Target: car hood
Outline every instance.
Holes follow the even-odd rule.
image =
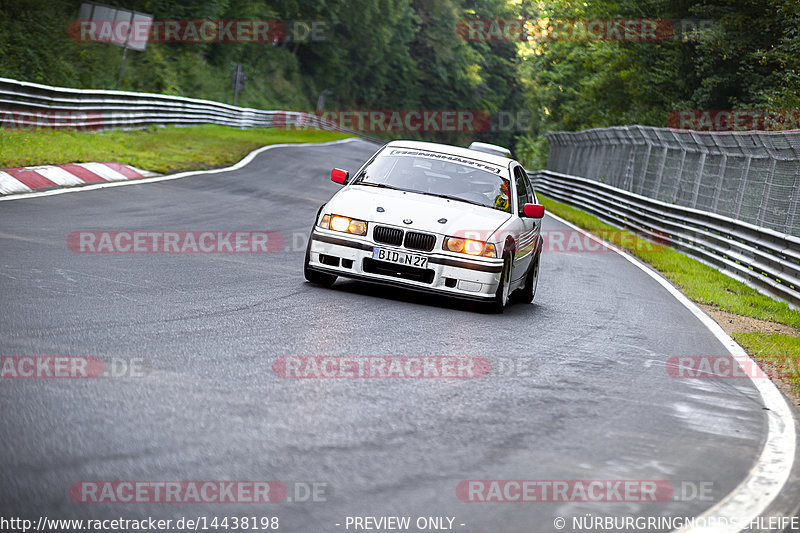
[[[353,185],[345,188],[335,195],[326,206],[325,212],[359,219],[417,230],[450,235],[462,235],[466,232],[480,231],[484,239],[510,218],[510,214],[497,210],[463,202],[416,193],[366,186]],[[384,212],[378,212],[379,207],[383,208]],[[444,223],[438,221],[446,218]],[[403,222],[411,219],[411,223]]]

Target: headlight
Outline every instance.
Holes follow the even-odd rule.
[[[363,236],[367,234],[367,222],[338,215],[324,215],[324,216],[319,226],[325,229],[331,229],[335,231],[343,232]]]
[[[443,245],[443,249],[448,251],[476,256],[497,257],[496,248],[494,244],[490,243],[484,243],[480,241],[455,237],[445,237]]]

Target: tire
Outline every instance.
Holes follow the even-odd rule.
[[[493,313],[498,314],[503,313],[504,309],[508,304],[510,300],[510,295],[509,291],[511,270],[511,261],[510,256],[505,255],[503,269],[501,272],[500,282],[492,302],[488,304],[488,310]]]
[[[537,253],[526,276],[524,287],[517,293],[515,300],[517,302],[530,304],[533,301],[538,283],[540,258],[541,254]]]
[[[338,277],[336,275],[320,272],[312,269],[309,264],[310,262],[311,236],[309,238],[305,255],[304,266],[304,277],[308,282],[328,287],[332,286]]]

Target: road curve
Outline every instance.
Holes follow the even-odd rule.
[[[759,392],[748,379],[673,379],[665,367],[672,356],[728,355],[727,348],[666,289],[625,258],[610,252],[565,252],[545,254],[535,304],[511,306],[502,316],[479,313],[459,302],[341,280],[330,290],[306,283],[301,273],[305,239],[318,208],[338,187],[326,178],[332,166],[353,170],[377,148],[365,141],[267,149],[233,170],[173,180],[0,202],[0,356],[93,356],[106,360],[140,360],[146,376],[87,379],[1,379],[0,496],[3,516],[66,518],[278,516],[283,532],[345,532],[346,516],[454,516],[453,529],[471,532],[557,531],[554,519],[584,516],[698,516],[721,501],[747,477],[764,447],[769,417]],[[69,487],[83,480],[279,480],[289,488],[312,482],[324,484],[327,493],[315,502],[286,501],[265,506],[250,504],[79,503],[70,498]],[[268,230],[280,233],[285,244],[278,252],[258,254],[91,254],[71,252],[66,243],[71,232],[91,230]],[[490,375],[477,379],[287,379],[276,376],[272,365],[278,357],[295,356],[477,356],[492,362]],[[461,502],[455,490],[461,480],[658,480],[677,490],[667,501],[488,503]],[[568,230],[552,217],[544,219],[545,230]]]

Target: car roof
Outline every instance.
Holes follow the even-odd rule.
[[[501,146],[488,143],[478,142],[477,141],[470,144],[469,149],[481,151],[504,156],[508,158],[512,158],[511,151],[507,148]]]
[[[389,142],[385,147],[397,147],[415,149],[449,154],[489,163],[499,166],[503,168],[508,168],[513,159],[506,157],[478,151],[456,146],[436,143],[417,141],[405,141],[402,140]]]

